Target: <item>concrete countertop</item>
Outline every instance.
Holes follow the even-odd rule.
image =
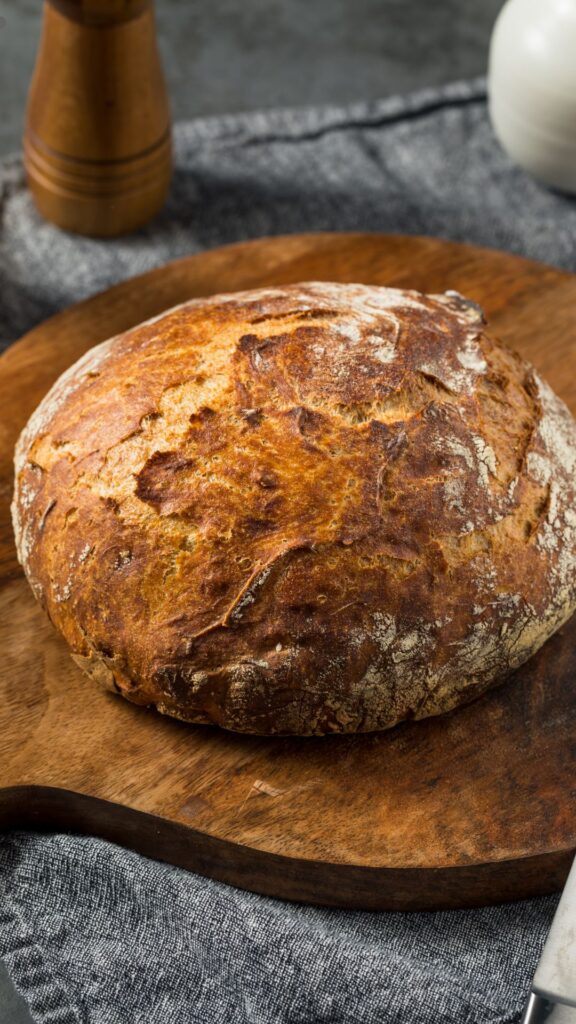
[[[175,119],[265,107],[347,102],[380,97],[462,77],[472,77],[485,71],[489,35],[503,0],[275,0],[211,0],[155,0],[160,43]],[[0,155],[19,149],[25,101],[40,32],[42,6],[40,0],[0,0]]]

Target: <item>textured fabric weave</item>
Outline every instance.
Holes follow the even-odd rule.
[[[93,838],[19,833],[0,838],[0,955],[39,1024],[225,1024],[510,1024],[519,1020],[522,1004],[556,905],[553,898],[469,911],[421,914],[352,913],[292,905],[243,892],[143,858]],[[243,238],[306,230],[370,230],[435,235],[506,249],[574,270],[576,266],[576,202],[545,190],[512,165],[495,142],[487,117],[483,83],[475,82],[349,108],[260,113],[181,124],[176,129],[176,174],[167,208],[152,225],[131,237],[105,242],[68,236],[38,219],[24,187],[19,157],[0,164],[0,342],[4,347],[35,323],[72,302],[175,257]]]

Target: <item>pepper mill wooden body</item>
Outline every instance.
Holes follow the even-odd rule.
[[[24,144],[25,163],[30,189],[42,216],[67,230],[93,236],[113,236],[134,230],[155,215],[164,202],[171,174],[171,142],[169,109],[165,84],[157,48],[152,0],[45,0],[42,38],[28,100]]]

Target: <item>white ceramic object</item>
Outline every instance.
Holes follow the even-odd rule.
[[[491,40],[488,77],[489,105],[493,125],[498,138],[512,159],[545,183],[557,189],[576,193],[576,0],[508,0],[497,19]]]

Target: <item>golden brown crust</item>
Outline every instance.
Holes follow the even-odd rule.
[[[254,733],[323,733],[383,729],[408,718],[439,714],[482,693],[530,656],[572,612],[576,604],[575,424],[567,409],[524,361],[487,335],[479,309],[453,292],[438,297],[358,285],[312,283],[196,300],[95,348],[60,379],[30,421],[18,444],[14,521],[19,555],[32,587],[84,669],[105,686],[176,717]]]

